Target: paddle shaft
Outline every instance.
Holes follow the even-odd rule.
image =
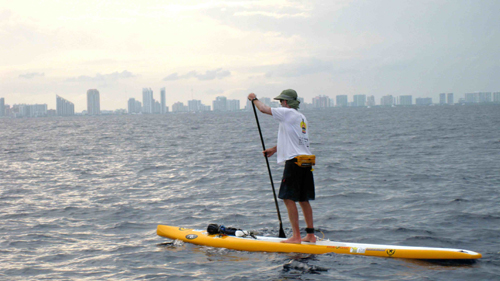
[[[286,238],[286,236],[283,229],[283,226],[276,194],[273,181],[270,167],[268,158],[266,154],[264,154],[270,179],[272,189],[276,208],[280,226],[279,235],[280,238]],[[260,137],[262,145],[264,151],[266,150],[261,130],[256,110],[255,106],[254,101],[252,101],[252,105],[255,116],[256,121]]]

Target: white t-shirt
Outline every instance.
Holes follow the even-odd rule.
[[[277,162],[282,163],[299,155],[312,155],[312,154],[309,148],[308,125],[306,117],[295,109],[282,107],[280,108],[271,108],[273,118],[279,121],[279,128],[277,142]]]

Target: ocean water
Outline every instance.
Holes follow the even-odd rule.
[[[304,112],[309,120],[312,151],[317,155],[315,177],[317,198],[312,203],[316,226],[330,240],[350,242],[458,248],[480,252],[484,257],[473,264],[439,264],[420,261],[330,254],[320,255],[244,252],[198,246],[156,236],[156,225],[163,224],[204,229],[210,223],[259,231],[263,234],[277,235],[279,227],[273,197],[253,112],[186,114],[20,119],[0,119],[0,280],[221,280],[463,280],[499,280],[500,273],[500,106],[452,106],[447,107],[373,108],[354,108]],[[274,144],[278,125],[271,117],[258,114],[267,148]],[[279,188],[282,167],[270,158],[275,187]],[[279,203],[286,233],[291,232],[284,204]]]

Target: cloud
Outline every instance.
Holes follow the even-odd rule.
[[[178,73],[173,73],[169,75],[162,80],[164,81],[172,81],[180,79],[178,75]]]
[[[304,18],[308,18],[310,15],[304,12],[301,13],[289,14],[271,12],[259,11],[245,11],[243,12],[238,12],[234,13],[235,18],[236,17],[241,16],[259,16],[268,17],[276,19],[287,18],[293,18],[297,17]]]
[[[5,9],[0,11],[0,22],[9,20],[10,19],[12,15],[12,11]]]
[[[213,70],[208,70],[203,74],[201,74],[196,71],[191,71],[183,75],[178,75],[178,73],[173,73],[164,78],[163,81],[173,81],[182,79],[186,79],[195,78],[201,81],[218,79],[222,79],[231,75],[231,72],[227,70],[224,70],[221,68]]]
[[[211,95],[220,95],[224,93],[224,90],[220,89],[207,89],[205,92],[206,94]]]
[[[323,1],[317,0],[305,1],[259,1],[237,2],[233,5],[226,5],[224,9],[217,7],[207,7],[203,14],[212,18],[220,23],[240,30],[246,32],[250,31],[265,32],[275,32],[281,34],[281,36],[288,37],[295,35],[299,35],[307,37],[314,37],[316,30],[324,24],[331,28],[337,12],[349,4],[351,0]],[[321,16],[320,21],[318,21],[318,14],[322,15]]]
[[[342,71],[335,61],[331,61],[318,58],[306,58],[302,59],[297,59],[293,61],[287,63],[272,65],[259,66],[252,69],[252,72],[263,73],[265,78],[281,77],[282,78],[291,78],[304,76],[317,74],[322,73],[327,73],[334,74]]]
[[[121,72],[116,72],[108,74],[99,74],[99,73],[92,77],[83,75],[81,76],[67,79],[66,82],[99,82],[116,81],[120,79],[126,79],[136,77],[136,75],[135,75],[130,72],[126,70],[125,70]]]
[[[44,77],[44,73],[40,73],[35,72],[31,73],[21,74],[20,73],[19,78],[30,79],[34,78],[35,77]]]

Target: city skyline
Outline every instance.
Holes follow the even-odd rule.
[[[343,106],[349,106],[360,103],[357,98],[364,95],[364,103],[369,106],[374,105],[384,105],[390,101],[384,100],[389,96],[394,96],[396,100],[390,103],[401,105],[406,105],[417,104],[416,100],[433,100],[425,103],[442,104],[451,104],[460,103],[460,99],[465,103],[495,102],[499,100],[500,91],[488,91],[483,92],[463,93],[463,98],[458,98],[453,102],[457,96],[453,93],[434,93],[429,96],[418,96],[401,94],[402,95],[384,95],[377,99],[381,102],[376,102],[376,95],[369,95],[357,94],[351,95],[340,94],[333,96],[327,104],[333,103],[336,107],[339,103]],[[154,99],[154,90],[151,88],[142,88],[142,95],[140,100],[133,97],[128,98],[144,102],[145,98],[148,100],[145,113],[152,113],[155,106],[160,113],[163,114],[181,104],[189,108],[189,103],[193,101],[199,101],[202,106],[203,104],[202,100],[190,99],[184,101],[173,101],[168,107],[167,98],[165,87],[160,87],[160,100]],[[86,99],[87,103],[83,104],[78,104],[80,108],[86,108],[82,110],[72,109],[76,112],[89,112],[89,108],[96,108],[97,112],[100,112],[100,92],[96,89],[90,89],[86,91]],[[113,103],[117,106],[113,108],[104,108],[108,111],[119,110],[130,108],[126,101],[125,106],[119,106],[117,102]],[[311,104],[315,104],[315,100],[322,96],[331,97],[326,94],[321,94],[311,98]],[[27,103],[5,103],[5,97],[3,101],[5,105],[23,104]],[[58,104],[56,99],[53,108],[56,109]],[[91,99],[95,105],[88,106]],[[219,97],[226,97],[222,95],[215,97],[215,101]],[[443,94],[445,94],[445,102],[443,102]],[[50,102],[45,102],[42,104],[53,104]],[[243,105],[246,100],[246,96],[243,100]],[[97,94],[97,99],[92,96]],[[402,103],[400,103],[399,98],[402,98]],[[305,99],[299,95],[303,101]],[[361,104],[353,106],[363,106]],[[210,110],[214,110],[212,105]],[[203,109],[202,111],[207,111],[207,109]],[[489,94],[489,98],[485,95]],[[212,101],[207,102],[212,104]],[[52,109],[49,105],[48,108]]]
[[[429,97],[422,98],[409,95],[392,96],[388,95],[381,97],[378,104],[374,96],[354,95],[351,102],[347,95],[338,95],[334,97],[323,95],[313,97],[311,103],[306,103],[303,98],[299,97],[300,109],[312,109],[338,107],[412,106],[451,105],[482,104],[500,104],[500,92],[478,92],[463,94],[463,98],[458,97],[455,103],[455,93],[440,93],[437,101]],[[74,103],[56,95],[56,109],[48,108],[47,104],[5,104],[5,98],[0,97],[0,117],[32,117],[55,116],[69,116],[76,115]],[[200,100],[188,100],[187,104],[176,102],[172,105],[172,112],[183,112],[230,111],[251,110],[251,104],[247,99],[241,108],[239,100],[231,100],[224,96],[218,96],[212,102],[212,106],[203,104]],[[113,113],[124,114],[166,114],[170,111],[168,106],[163,107],[161,102],[154,99],[154,93],[151,88],[143,88],[143,97],[142,102],[133,98],[129,98],[125,107],[114,110],[102,110],[107,114]],[[88,89],[87,94],[87,110],[82,111],[81,114],[90,115],[101,115],[100,102],[100,92],[96,89]],[[279,103],[268,97],[259,97],[264,104],[273,107],[279,107]],[[162,102],[165,97],[165,90],[161,87],[160,92]]]
[[[147,87],[158,93],[164,86],[166,94],[165,106],[172,107],[173,103],[197,99],[208,106],[218,95],[243,103],[248,93],[254,92],[259,96],[274,97],[287,88],[295,89],[307,102],[319,95],[347,95],[351,100],[354,95],[374,96],[377,102],[385,95],[411,95],[415,98],[439,99],[439,93],[466,93],[494,91],[500,89],[499,68],[500,54],[495,47],[499,45],[500,18],[495,14],[500,8],[500,2],[495,0],[472,1],[458,0],[415,1],[319,0],[297,1],[276,0],[236,1],[167,1],[163,2],[107,1],[105,6],[101,1],[72,2],[19,0],[5,2],[0,9],[0,41],[3,47],[0,53],[0,96],[11,104],[46,103],[50,109],[56,107],[54,96],[58,95],[74,103],[77,113],[85,109],[86,89],[100,89],[102,108],[112,110],[124,108],[128,98],[141,99],[142,88]],[[161,103],[160,95],[155,97]]]

